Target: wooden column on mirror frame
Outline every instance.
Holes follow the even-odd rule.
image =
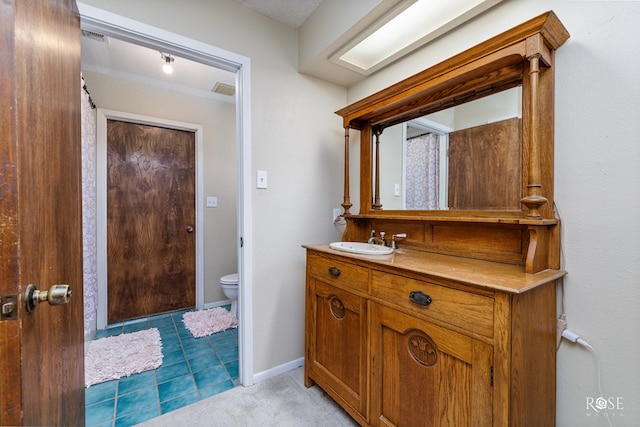
[[[382,205],[380,201],[380,145],[379,147],[380,140],[380,136],[383,130],[377,127],[374,128],[375,140],[375,180],[374,197],[372,205],[372,209],[377,210],[382,209]]]
[[[347,216],[351,215],[350,210],[352,204],[350,201],[350,183],[349,185],[350,178],[349,171],[350,167],[349,154],[349,126],[345,126],[344,147],[344,182],[343,201],[342,206],[344,210],[343,216]]]
[[[527,217],[531,219],[541,219],[539,208],[549,202],[541,193],[541,180],[540,157],[538,134],[539,124],[538,99],[540,64],[540,55],[536,54],[528,58],[530,65],[529,78],[530,76],[530,110],[529,133],[529,148],[530,152],[529,159],[528,194],[521,201],[529,210]]]

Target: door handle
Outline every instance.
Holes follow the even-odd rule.
[[[186,231],[189,233],[193,233],[194,229],[193,227],[189,225],[189,226],[186,227]]]
[[[67,304],[70,300],[72,293],[69,285],[65,284],[60,284],[54,285],[47,291],[39,291],[34,284],[29,284],[26,289],[25,294],[25,301],[27,312],[33,312],[38,304],[45,301],[49,303],[49,305],[60,305]]]
[[[409,297],[410,301],[418,305],[426,307],[432,303],[432,299],[429,295],[425,294],[421,291],[414,291],[410,292]]]

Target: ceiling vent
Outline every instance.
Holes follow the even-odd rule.
[[[99,42],[108,42],[108,38],[105,35],[97,33],[92,31],[86,30],[81,30],[81,33],[83,37]]]
[[[235,86],[218,82],[216,82],[216,83],[212,89],[213,92],[220,94],[229,96],[233,96],[235,93]]]

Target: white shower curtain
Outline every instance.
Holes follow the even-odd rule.
[[[439,135],[432,133],[427,134],[407,139],[406,144],[405,158],[406,163],[405,176],[405,208],[418,210],[433,209],[439,209],[438,203],[439,197]]]
[[[90,335],[95,329],[97,310],[97,268],[96,223],[96,111],[87,89],[83,78],[81,77],[82,90],[81,109],[81,133],[82,139],[81,143],[82,163],[82,226],[83,248],[83,277],[84,299],[84,336]]]

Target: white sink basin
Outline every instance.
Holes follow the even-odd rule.
[[[330,242],[330,247],[335,250],[354,253],[358,254],[369,255],[387,255],[392,253],[393,249],[390,247],[379,245],[367,243],[359,242]]]

